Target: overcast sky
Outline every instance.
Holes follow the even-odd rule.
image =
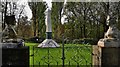
[[[29,18],[28,19],[29,21],[32,17],[32,12],[27,2],[29,1],[26,0],[20,0],[16,3],[20,6],[25,5],[24,10],[23,10],[25,15]],[[52,7],[52,0],[42,0],[45,1],[47,3],[48,7],[48,9],[51,9]],[[66,21],[65,18],[67,18],[66,14],[65,16],[64,14],[61,18],[61,22],[63,25]],[[64,5],[63,6],[67,5],[66,4],[66,1],[68,0],[64,0]],[[64,10],[63,8],[62,13],[63,15]]]
[[[23,10],[23,12],[28,18],[29,21],[32,17],[32,12],[28,4],[27,0],[18,0],[17,4],[18,6],[18,7],[22,7],[23,4],[25,6]],[[17,15],[18,15],[17,18],[19,16],[19,12]],[[20,9],[22,8],[18,8]]]

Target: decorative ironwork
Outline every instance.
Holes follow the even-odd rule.
[[[32,56],[33,54],[32,58],[34,59],[31,59],[34,67],[34,65],[40,65],[38,66],[44,65],[48,66],[48,67],[52,65],[61,65],[63,67],[67,65],[70,66],[74,65],[77,66],[82,66],[80,65],[84,66],[82,65],[86,66],[86,65],[90,67],[91,65],[92,67],[92,46],[88,44],[71,44],[73,43],[69,44],[64,44],[64,39],[61,45],[61,47],[57,48],[48,48],[50,47],[46,48],[39,48],[34,46],[33,48],[33,52]]]

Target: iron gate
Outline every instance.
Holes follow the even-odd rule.
[[[69,66],[73,67],[73,66],[77,67],[75,66],[80,67],[78,66],[82,67],[81,66],[91,67],[92,65],[92,46],[88,44],[74,44],[72,43],[68,44],[64,44],[64,41],[61,45],[61,47],[57,48],[39,48],[36,46],[31,47],[32,49],[31,60],[30,58],[31,62],[30,60],[31,63],[30,63],[32,67],[37,67],[35,66],[40,67],[47,66],[45,67],[58,66],[64,67]]]

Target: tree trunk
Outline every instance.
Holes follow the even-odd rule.
[[[84,39],[85,37],[86,39],[86,28],[84,23],[83,28]]]
[[[34,18],[34,36],[36,36],[36,18]]]
[[[8,2],[6,2],[4,15],[4,21],[2,25],[2,30],[6,29],[5,28],[6,16],[7,10],[7,6]]]
[[[80,27],[81,38],[83,38],[82,29],[82,27]]]
[[[36,3],[34,3],[34,7],[35,5],[34,10],[34,36],[36,36],[36,11],[37,9],[36,10],[36,6],[37,8]]]

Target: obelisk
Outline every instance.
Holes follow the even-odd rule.
[[[53,40],[52,39],[52,30],[51,17],[51,9],[49,8],[47,8],[45,12],[45,18],[46,32],[46,38],[42,43],[37,46],[40,47],[59,47],[59,45]]]

